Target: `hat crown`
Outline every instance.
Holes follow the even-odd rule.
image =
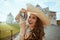
[[[37,8],[39,7],[37,4],[37,7],[32,6],[34,5],[28,4],[27,7],[28,12],[34,12],[32,14],[36,15],[38,18],[39,16],[39,18],[43,23],[43,25],[50,25],[50,20],[41,9]],[[46,23],[46,21],[47,21],[47,22]]]

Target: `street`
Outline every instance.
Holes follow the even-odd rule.
[[[45,40],[60,40],[60,26],[54,25],[52,25],[46,28],[45,29],[45,34],[46,32],[45,37],[46,35]]]

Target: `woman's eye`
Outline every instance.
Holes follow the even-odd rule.
[[[30,15],[29,18],[31,18]]]
[[[35,19],[35,17],[32,18]]]

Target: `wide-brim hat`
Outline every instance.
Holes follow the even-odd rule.
[[[27,11],[31,13],[29,14],[33,14],[37,16],[43,23],[43,25],[47,26],[50,25],[50,21],[49,17],[46,16],[44,12],[37,7],[34,6],[30,4],[27,4]]]

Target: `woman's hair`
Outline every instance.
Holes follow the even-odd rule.
[[[39,39],[42,40],[43,36],[46,34],[44,33],[44,27],[42,21],[37,17],[36,26],[35,26],[35,32],[37,32],[35,33],[38,36]],[[36,33],[37,33],[37,34]]]
[[[44,40],[42,39],[44,35],[44,29],[42,21],[37,17],[37,22],[36,20],[35,28],[32,30],[30,36],[26,39],[29,40]]]

